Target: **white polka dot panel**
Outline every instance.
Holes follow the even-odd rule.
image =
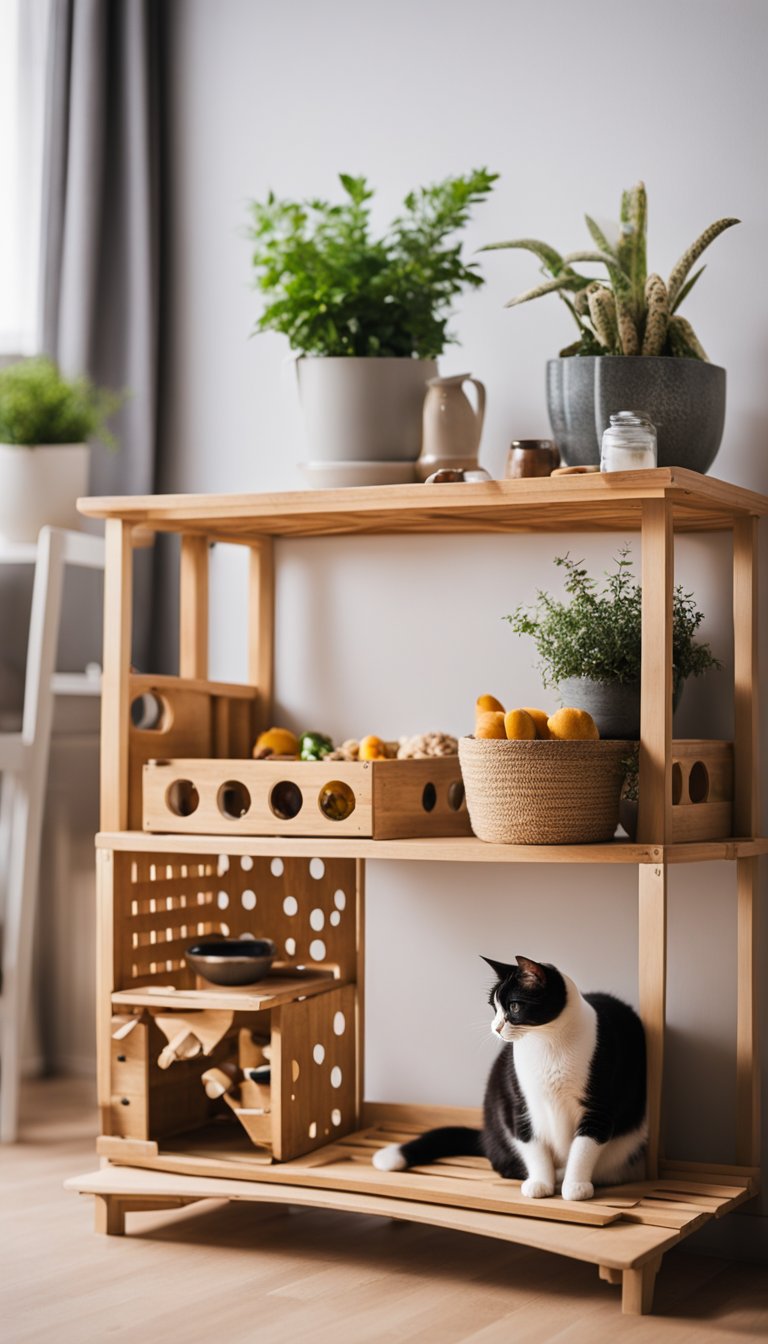
[[[323,940],[319,939],[314,939],[310,944],[309,949],[310,957],[315,961],[321,961],[325,959],[326,953],[326,946]]]
[[[284,869],[284,861],[280,858],[273,858],[270,865],[271,874],[275,877],[279,877],[283,875]]]
[[[322,879],[325,873],[325,865],[322,859],[316,858],[310,859],[309,868],[309,872],[311,877],[316,880]]]

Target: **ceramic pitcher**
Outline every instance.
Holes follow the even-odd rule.
[[[428,380],[423,410],[421,452],[416,464],[417,479],[423,481],[436,470],[447,468],[470,469],[477,466],[478,453],[485,409],[485,386],[467,373],[448,377],[435,377]],[[462,388],[468,381],[476,388],[477,408],[473,407]]]

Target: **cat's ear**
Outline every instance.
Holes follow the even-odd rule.
[[[507,979],[512,972],[514,968],[507,964],[498,962],[489,958],[483,956],[482,958],[493,970],[501,982]]]
[[[544,967],[538,963],[523,956],[516,956],[516,960],[519,967],[523,974],[523,983],[527,982],[530,987],[538,987],[542,988],[546,986],[547,980],[546,972]]]

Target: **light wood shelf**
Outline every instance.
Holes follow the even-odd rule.
[[[621,1283],[624,1312],[649,1312],[662,1253],[709,1220],[746,1202],[759,1187],[760,1161],[757,935],[758,858],[768,852],[768,839],[759,836],[757,733],[757,523],[768,511],[768,497],[678,468],[634,473],[431,486],[417,485],[243,496],[161,496],[81,500],[81,512],[106,519],[105,645],[102,708],[102,828],[97,838],[99,933],[99,1094],[104,1130],[98,1149],[106,1167],[70,1185],[95,1196],[99,1231],[121,1233],[131,1208],[175,1208],[203,1198],[282,1200],[310,1207],[356,1209],[514,1241],[596,1264],[603,1279]],[[388,840],[328,837],[151,834],[139,831],[141,763],[152,756],[153,736],[130,728],[130,702],[144,683],[172,705],[170,758],[237,758],[248,735],[272,722],[274,642],[274,540],[303,537],[553,533],[571,531],[641,534],[643,661],[637,842],[558,846],[491,846],[471,837]],[[379,1173],[369,1162],[374,1147],[432,1124],[478,1122],[449,1108],[370,1105],[363,1100],[364,867],[372,861],[635,865],[638,875],[639,1006],[648,1045],[648,1181],[573,1206],[560,1198],[531,1202],[477,1161],[456,1159],[411,1173]],[[676,864],[734,861],[737,873],[736,1166],[672,1162],[661,1151],[662,1086],[666,1021],[668,874]],[[673,844],[671,680],[675,532],[732,532],[734,640],[733,838]],[[212,1112],[201,1105],[195,1059],[183,1060],[159,1075],[152,1007],[231,1016],[222,1048],[249,1035],[237,1024],[271,1024],[271,1048],[282,1082],[272,1088],[272,1150],[254,1147],[234,1119],[206,1130]],[[188,939],[224,925],[224,911],[243,907],[269,921],[290,962],[320,961],[341,977],[265,984],[238,992],[194,989],[183,955]],[[181,534],[179,679],[137,679],[130,671],[133,552],[156,531]],[[248,688],[221,687],[208,677],[208,542],[232,542],[248,547]],[[112,1040],[112,1015],[141,1017],[126,1046]],[[141,1081],[122,1108],[115,1078]],[[324,1045],[325,1063],[321,1086],[311,1052],[313,1040]],[[333,1051],[338,1075],[343,1042],[344,1094],[330,1078]],[[328,956],[307,950],[318,929]],[[342,984],[343,1014],[332,996]]]

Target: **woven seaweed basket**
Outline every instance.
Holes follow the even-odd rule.
[[[588,741],[531,741],[480,739],[469,736],[459,740],[459,757],[471,825],[476,836],[486,842],[532,845],[602,842],[612,839],[618,823],[619,800],[624,773],[621,759],[631,751],[634,744],[622,740]]]

